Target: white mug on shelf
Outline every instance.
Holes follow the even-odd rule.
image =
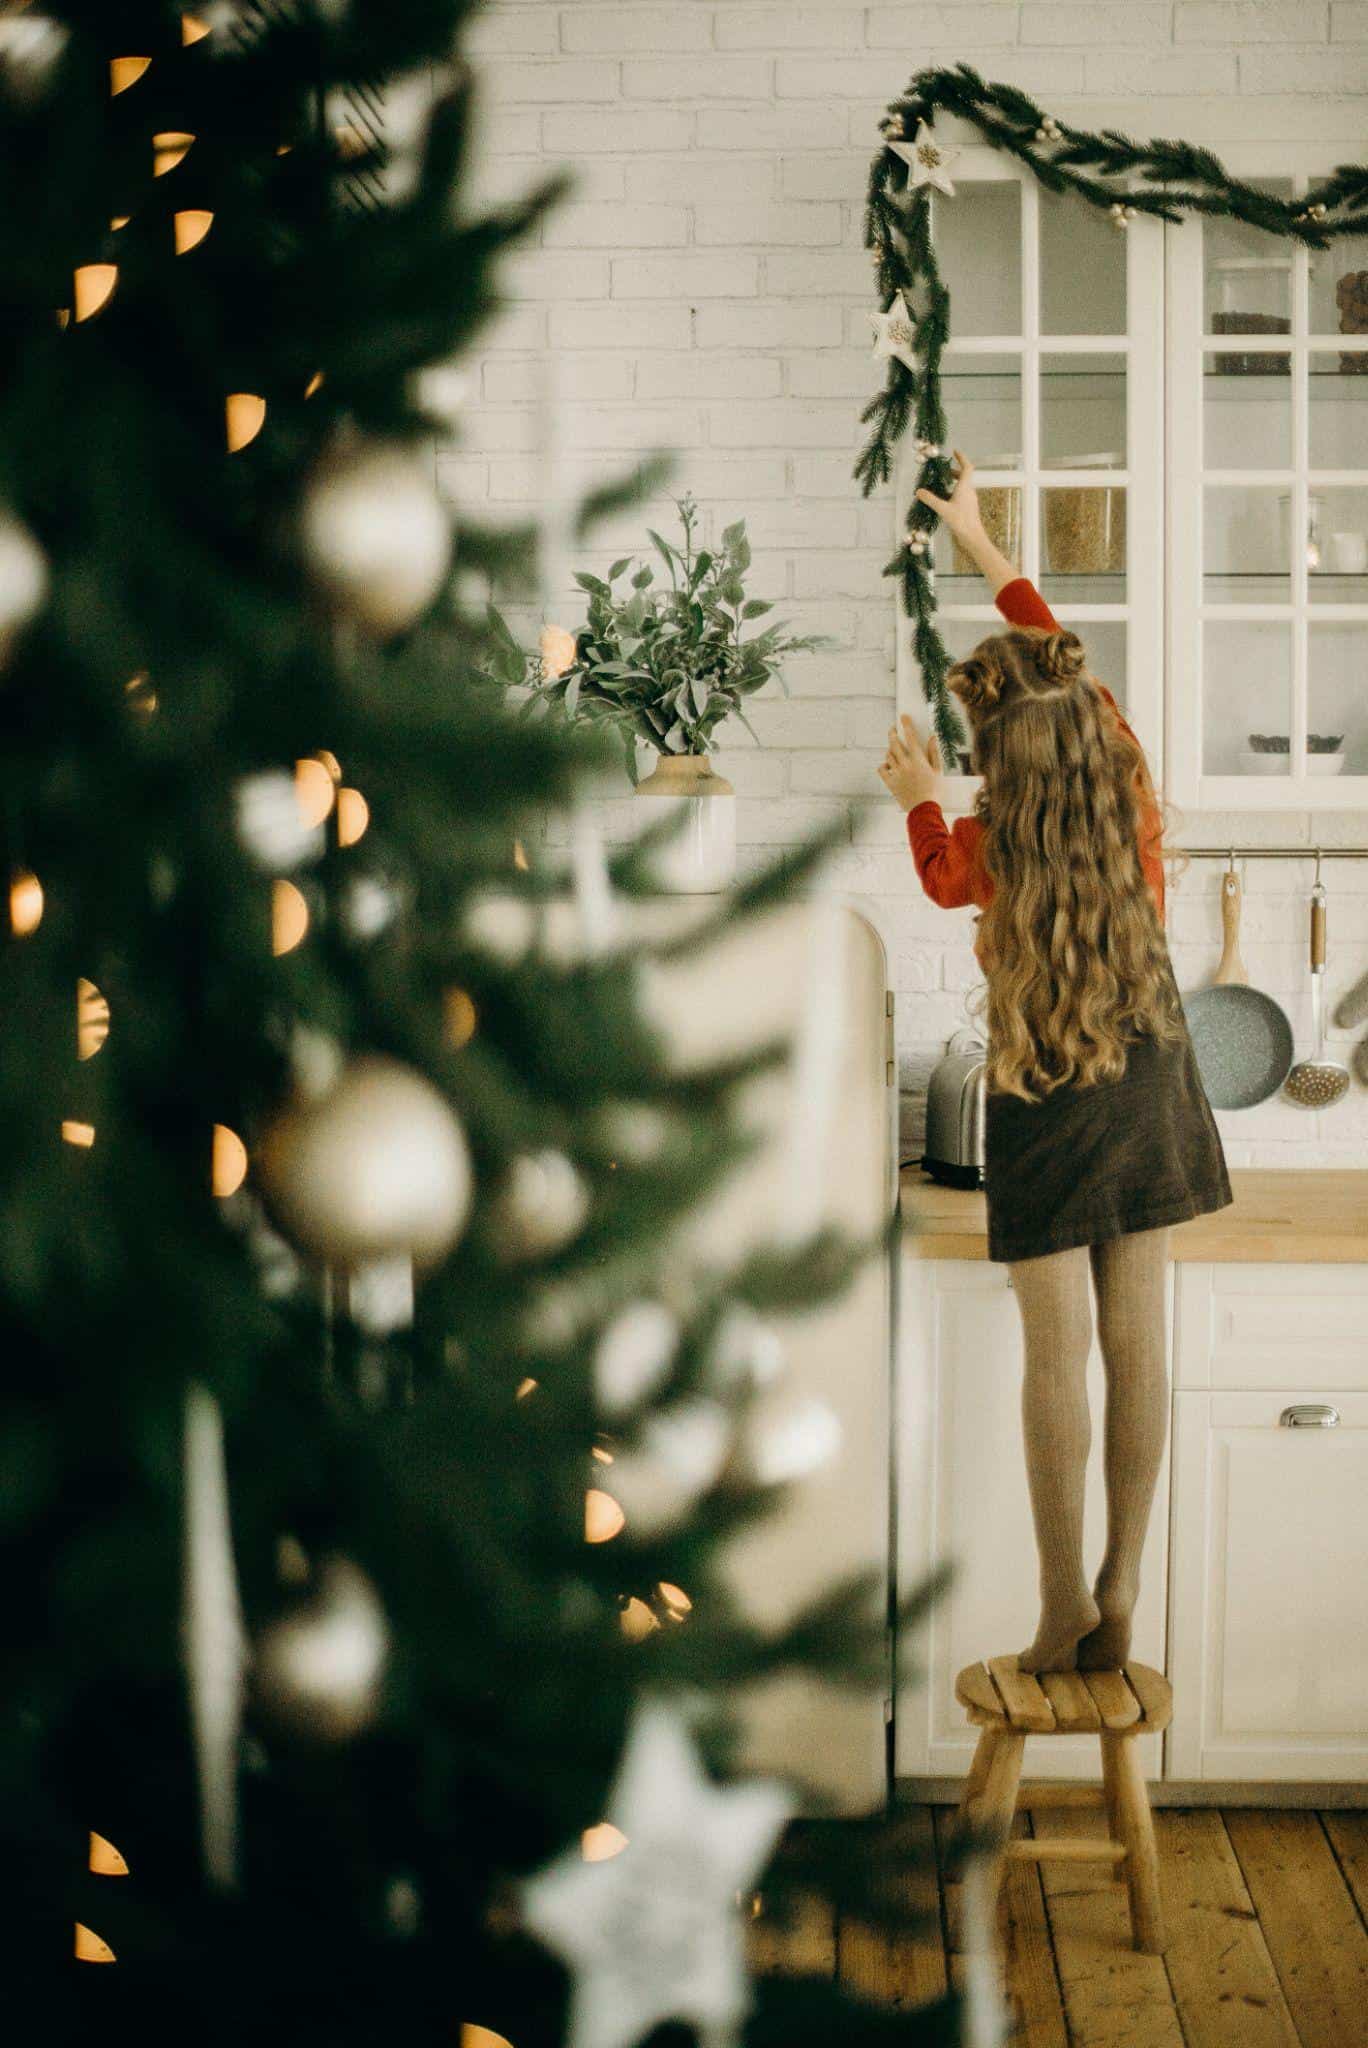
[[[1328,535],[1328,566],[1333,573],[1358,575],[1368,570],[1368,535],[1355,531],[1337,531]]]

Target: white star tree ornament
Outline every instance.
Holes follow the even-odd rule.
[[[568,1849],[522,1887],[525,1924],[570,1965],[573,1983],[566,2048],[633,2048],[663,2022],[676,2019],[696,2026],[702,2048],[734,2043],[751,2003],[744,1962],[743,1928],[736,1893],[752,1887],[795,1803],[789,1789],[773,1780],[720,1787],[708,1779],[680,1710],[662,1700],[645,1700],[635,1710],[606,1816],[627,1844],[608,1860],[586,1862],[578,1846]]]
[[[916,327],[903,295],[899,291],[887,312],[871,312],[869,317],[875,336],[872,353],[875,359],[897,358],[907,369],[915,374],[919,368],[916,350]]]
[[[908,165],[909,171],[908,189],[913,190],[930,185],[949,197],[954,196],[954,186],[948,170],[962,152],[957,148],[950,149],[937,142],[931,129],[924,121],[919,122],[912,142],[890,140],[887,147]]]

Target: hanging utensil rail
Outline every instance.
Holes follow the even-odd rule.
[[[1319,861],[1368,859],[1368,847],[1349,846],[1198,846],[1165,849],[1165,859],[1218,859],[1224,861],[1235,859],[1301,859]]]

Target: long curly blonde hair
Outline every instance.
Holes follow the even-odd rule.
[[[1142,818],[1160,818],[1143,753],[1125,733],[1086,668],[1083,645],[1073,632],[1018,627],[989,637],[949,672],[948,685],[966,707],[973,736],[973,766],[984,778],[975,809],[984,826],[982,857],[994,891],[981,917],[978,944],[987,979],[988,1086],[1033,1102],[1066,1085],[1086,1086],[1121,1078],[1129,1045],[1143,1036],[1170,1042],[1181,1035],[1180,1009],[1158,913],[1141,867],[1139,840]],[[1151,827],[1160,853],[1161,821]]]

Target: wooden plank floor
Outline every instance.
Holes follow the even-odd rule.
[[[1051,1862],[1009,1864],[998,1915],[1004,1986],[1014,2021],[1013,2048],[1368,2048],[1368,1812],[1164,1809],[1154,1813],[1168,1941],[1163,1957],[1141,1956],[1130,1948],[1124,1890],[1105,1865]],[[890,1823],[900,1843],[935,1854],[937,1877],[909,1875],[906,1897],[928,1917],[922,1940],[899,1939],[844,1921],[816,1900],[786,1933],[760,1913],[751,1926],[751,1960],[756,1971],[828,1972],[861,1997],[904,2011],[932,1999],[962,1976],[958,1947],[959,1887],[945,1878],[951,1809],[908,1806]],[[1017,1833],[1104,1833],[1103,1816],[1082,1810],[1018,1815]]]

